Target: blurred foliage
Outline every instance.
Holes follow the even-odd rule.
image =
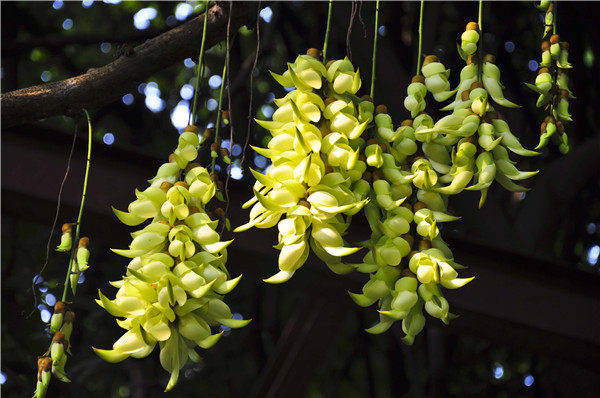
[[[360,310],[350,310],[326,356],[306,393],[306,397],[418,397],[438,391],[436,396],[487,397],[595,396],[599,386],[589,385],[586,371],[526,352],[516,347],[499,345],[476,337],[445,333],[434,327],[412,347],[403,347],[392,333],[380,337],[366,336]],[[178,2],[121,2],[117,4],[69,2],[20,2],[2,2],[2,92],[42,83],[42,73],[58,81],[110,63],[119,53],[182,23],[174,18]],[[201,353],[206,362],[185,367],[175,392],[176,396],[247,397],[287,323],[303,299],[302,292],[266,285],[250,274],[228,298],[232,309],[260,321],[235,331],[212,349]],[[119,336],[117,325],[107,324],[108,315],[94,301],[97,289],[120,277],[124,266],[108,249],[115,242],[94,242],[90,264],[96,264],[78,290],[76,305],[77,322],[72,340],[74,353],[66,367],[73,384],[52,382],[48,397],[160,397],[169,375],[161,370],[155,354],[143,360],[129,360],[117,365],[105,363],[94,355],[90,346],[109,347]],[[267,120],[274,108],[273,100],[286,94],[269,75],[268,70],[279,72],[309,47],[322,47],[327,9],[326,2],[271,2],[272,16],[269,23],[260,20],[260,54],[256,70],[251,69],[256,47],[256,27],[250,26],[235,33],[230,52],[231,114],[234,143],[244,146],[248,124],[249,93],[253,94],[252,117]],[[46,350],[49,338],[32,299],[31,282],[44,262],[49,228],[12,217],[2,217],[2,371],[8,380],[1,386],[4,397],[27,397],[33,392],[37,356]],[[132,149],[167,159],[179,132],[170,117],[181,100],[181,87],[195,84],[194,60],[178,61],[138,85],[128,106],[122,100],[91,112],[98,142],[109,132],[115,136],[115,146]],[[485,3],[483,44],[487,52],[496,54],[507,96],[524,107],[505,114],[526,147],[535,147],[542,112],[534,107],[535,98],[521,82],[532,81],[536,73],[526,68],[530,59],[538,59],[541,22],[532,2]],[[600,100],[598,78],[599,34],[591,9],[561,1],[558,15],[559,32],[569,41],[576,73],[572,74],[575,122],[567,127],[574,148],[598,135]],[[387,104],[394,121],[409,117],[402,104],[415,65],[418,2],[382,2],[375,102]],[[590,182],[553,248],[555,257],[577,265],[581,271],[599,273],[600,263],[589,263],[589,251],[600,242],[600,181]],[[423,53],[436,55],[452,71],[451,84],[456,85],[461,62],[454,48],[466,22],[477,19],[475,2],[426,2]],[[335,2],[329,56],[342,57],[352,49],[352,60],[362,73],[364,94],[370,82],[374,2],[362,2],[360,16],[353,24],[349,48],[345,47],[351,3]],[[226,47],[223,42],[205,53],[207,69],[201,87],[197,125],[203,128],[216,121],[216,112],[207,110],[207,101],[218,97],[218,87],[208,87],[209,77],[221,74]],[[66,256],[51,251],[45,282],[36,286],[38,297],[45,297],[40,290],[59,296]],[[155,112],[148,109],[143,88],[153,82],[158,86],[165,109]],[[247,167],[265,170],[267,160],[248,149],[243,167],[245,181],[252,181]],[[561,155],[551,146],[524,167],[537,170]],[[147,29],[139,30],[133,25],[135,13],[149,7],[157,10]],[[64,116],[44,120],[44,124],[72,132],[73,120]],[[251,122],[249,145],[266,146],[264,131]],[[493,193],[505,196],[506,216],[517,217],[518,203],[502,192]],[[432,352],[431,341],[446,341],[444,353]],[[441,375],[433,373],[435,356],[446,366]],[[194,12],[186,18],[192,18],[202,11],[201,2],[191,2]],[[569,374],[572,380],[583,380],[576,386],[556,374]],[[525,387],[523,379],[532,374],[533,386]],[[503,375],[496,379],[493,372],[501,364]],[[222,137],[229,140],[230,128],[222,129]],[[239,164],[242,153],[234,152],[233,160]],[[65,19],[72,20],[72,28],[64,30]],[[566,383],[576,389],[563,390]],[[468,232],[458,226],[459,234]]]

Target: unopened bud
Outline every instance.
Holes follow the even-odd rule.
[[[184,132],[189,132],[196,133],[198,132],[198,128],[194,125],[189,125],[184,128]]]
[[[180,186],[186,189],[189,189],[189,184],[183,181],[178,181],[173,184],[175,186]]]
[[[420,83],[425,84],[425,77],[421,75],[416,75],[412,77],[411,82],[412,83]]]
[[[434,55],[430,55],[426,56],[423,62],[423,66],[425,66],[431,63],[435,62],[439,62],[438,57]]]
[[[432,241],[424,239],[419,241],[418,246],[419,251],[422,251],[430,249],[432,247],[431,242]]]
[[[309,48],[306,53],[308,55],[316,59],[319,59],[321,55],[321,51],[319,49],[313,48]]]
[[[388,112],[387,106],[383,105],[378,105],[375,110],[375,113],[376,115],[382,113],[387,114]]]
[[[415,213],[420,210],[424,208],[427,208],[427,206],[424,202],[418,201],[420,202],[416,202],[413,206],[413,210]]]
[[[479,28],[478,23],[476,22],[469,22],[466,26],[466,30],[478,30]]]
[[[167,192],[173,185],[173,184],[167,181],[163,181],[160,186],[160,188],[163,192]]]

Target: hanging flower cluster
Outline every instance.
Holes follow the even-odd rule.
[[[422,141],[425,156],[431,163],[433,169],[440,174],[439,181],[440,185],[433,190],[448,195],[457,194],[464,189],[481,191],[480,207],[484,204],[489,187],[495,180],[510,191],[517,192],[528,190],[514,182],[531,177],[538,172],[521,172],[515,166],[515,162],[509,158],[508,151],[523,156],[536,156],[538,152],[524,149],[507,124],[492,105],[492,100],[499,105],[513,108],[519,106],[505,99],[500,81],[500,70],[495,64],[495,56],[487,54],[482,60],[477,48],[480,34],[478,24],[471,21],[462,35],[458,51],[466,63],[460,74],[460,83],[452,93],[456,93],[454,101],[441,109],[446,111],[451,110],[452,114],[445,116],[431,126],[415,131],[417,139]],[[440,85],[438,76],[444,75],[445,71],[435,56],[427,56],[421,70],[425,78],[425,85],[434,95],[434,99],[446,98],[447,85]],[[431,78],[436,78],[435,84],[427,84]],[[440,95],[433,87],[443,91],[444,95]]]
[[[384,106],[378,106],[375,118],[375,140],[382,149],[382,163],[371,164],[372,188],[368,196],[372,199],[365,207],[365,214],[372,232],[371,239],[360,244],[368,250],[361,264],[356,265],[357,271],[369,274],[369,280],[364,286],[361,294],[350,293],[353,300],[360,306],[369,306],[377,302],[380,322],[366,330],[371,333],[384,333],[394,322],[402,320],[405,343],[412,344],[415,336],[423,329],[425,322],[423,310],[446,323],[453,317],[439,287],[456,288],[463,286],[474,278],[457,278],[457,269],[462,267],[454,262],[452,253],[441,237],[438,223],[459,219],[446,213],[446,196],[434,190],[438,184],[438,175],[431,161],[422,156],[410,157],[418,151],[416,131],[431,126],[433,122],[422,106],[415,120],[405,120],[395,132],[393,123]],[[407,99],[416,92],[423,98],[422,88],[414,85],[424,85],[420,75],[409,86]],[[437,92],[447,97],[447,86]],[[411,107],[410,99],[404,103]],[[424,151],[426,143],[421,143]],[[435,151],[435,146],[428,149]]]
[[[272,165],[265,175],[252,171],[257,181],[254,187],[254,197],[245,204],[244,208],[252,206],[249,222],[237,228],[236,233],[252,227],[269,228],[277,225],[279,232],[279,272],[265,281],[271,283],[286,282],[306,261],[311,248],[335,273],[349,273],[353,268],[342,262],[342,258],[357,251],[358,247],[348,247],[342,238],[348,228],[351,216],[357,213],[368,201],[369,184],[361,178],[371,157],[377,157],[377,148],[364,145],[365,141],[361,136],[373,116],[373,103],[367,100],[361,100],[354,96],[361,84],[360,76],[348,59],[331,61],[325,66],[318,58],[318,50],[312,49],[305,55],[300,55],[282,75],[271,73],[282,86],[295,88],[284,97],[274,101],[278,107],[271,121],[256,121],[273,135],[267,148],[254,148],[257,153],[271,159]]]
[[[545,147],[551,139],[558,147],[561,153],[565,154],[569,152],[568,137],[565,132],[564,123],[572,121],[568,108],[570,98],[575,98],[568,87],[568,69],[573,68],[568,61],[569,43],[561,40],[558,34],[552,34],[556,16],[553,1],[544,1],[537,7],[545,13],[545,23],[541,46],[542,54],[542,59],[539,65],[538,73],[534,84],[525,83],[529,88],[539,94],[536,106],[543,107],[547,115],[540,127],[540,140],[536,150]]]
[[[196,347],[209,348],[219,340],[221,333],[211,333],[211,327],[223,325],[233,328],[245,326],[249,321],[234,319],[231,310],[221,299],[237,285],[241,277],[231,279],[225,265],[227,258],[227,247],[232,241],[223,242],[215,230],[219,221],[211,219],[206,208],[217,192],[216,180],[204,167],[192,162],[198,155],[199,138],[195,126],[188,126],[179,138],[179,144],[167,163],[163,164],[144,192],[136,191],[137,199],[129,205],[128,212],[114,210],[118,218],[126,225],[135,226],[151,218],[151,224],[132,234],[133,239],[128,250],[112,250],[118,254],[132,259],[122,280],[110,283],[118,289],[115,300],[110,300],[100,292],[97,303],[118,319],[116,323],[127,332],[114,343],[112,350],[95,349],[96,353],[108,362],[119,362],[129,357],[140,358],[148,356],[158,343],[160,349],[160,361],[163,368],[172,374],[165,390],[170,390],[177,382],[180,369],[189,361],[200,361]]]
[[[71,355],[70,340],[75,319],[75,313],[69,309],[65,301],[58,301],[54,306],[54,312],[51,318],[48,331],[52,336],[52,341],[46,353],[38,358],[38,370],[36,388],[33,397],[40,398],[45,397],[52,376],[63,382],[70,382],[65,370],[67,359],[67,354]],[[61,240],[55,251],[62,252],[73,252],[69,269],[69,280],[74,296],[81,272],[90,268],[88,263],[90,254],[88,247],[90,241],[88,237],[79,238],[78,248],[73,248],[73,226],[77,223],[65,223],[62,227]]]

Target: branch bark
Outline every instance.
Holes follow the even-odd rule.
[[[130,56],[122,56],[110,64],[89,71],[85,74],[60,81],[17,90],[6,93],[1,96],[1,120],[4,128],[53,116],[77,114],[82,108],[93,109],[101,107],[118,99],[149,76],[188,57],[196,57],[200,47],[205,13],[188,22],[135,47]],[[207,49],[225,39],[229,14],[229,10],[220,1],[208,10],[208,21],[206,43]],[[242,26],[256,22],[256,5],[252,2],[238,2],[233,9],[230,29],[235,30]],[[263,2],[266,7],[268,2]]]

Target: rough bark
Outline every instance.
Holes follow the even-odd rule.
[[[76,114],[82,109],[93,109],[101,107],[118,99],[149,76],[186,58],[197,56],[200,48],[205,13],[186,23],[154,38],[134,48],[130,55],[123,55],[110,64],[91,70],[84,74],[64,80],[17,90],[6,93],[1,96],[1,119],[3,128],[54,116]],[[205,48],[210,48],[226,38],[229,11],[225,3],[219,2],[208,10],[208,21]],[[231,14],[231,31],[235,32],[241,26],[255,23],[258,9],[256,2],[236,2]],[[269,2],[261,2],[261,7],[267,6]]]

